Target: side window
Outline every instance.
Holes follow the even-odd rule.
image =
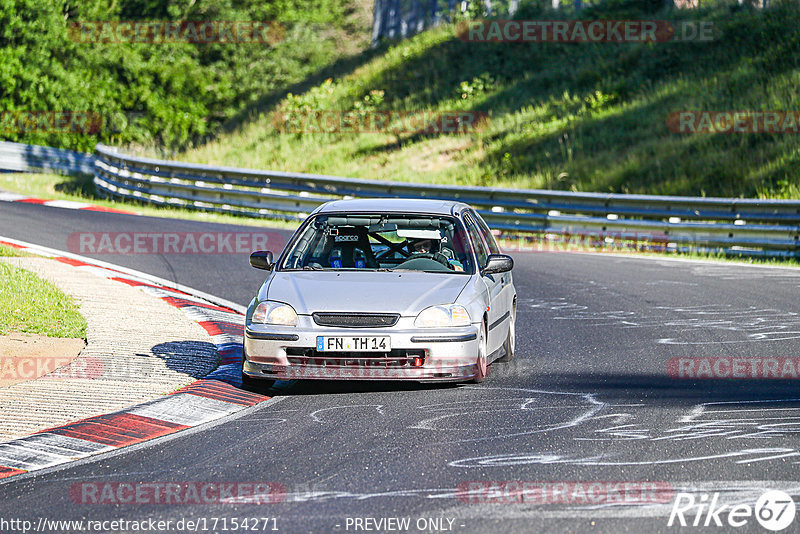
[[[488,226],[482,218],[477,214],[475,214],[475,218],[479,226],[483,232],[488,247],[491,254],[500,254],[501,252],[499,247],[491,231]]]
[[[465,215],[464,218],[467,228],[469,234],[475,250],[479,265],[479,267],[485,266],[488,258],[488,251],[483,239],[481,230],[470,216]]]

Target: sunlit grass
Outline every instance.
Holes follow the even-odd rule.
[[[718,4],[703,11],[665,12],[658,16],[714,21],[718,38],[710,43],[592,44],[571,45],[541,44],[465,43],[456,38],[456,25],[447,25],[384,47],[356,70],[343,72],[299,95],[283,99],[231,133],[224,134],[178,155],[181,160],[264,169],[317,173],[381,180],[629,193],[778,198],[797,198],[800,186],[797,164],[798,137],[794,134],[676,134],[667,129],[666,118],[671,112],[685,110],[800,110],[800,97],[795,89],[800,78],[796,66],[800,60],[800,48],[777,37],[794,35],[800,15],[789,7],[757,13]],[[275,130],[272,113],[299,105],[312,110],[428,111],[471,110],[490,113],[488,127],[468,134],[428,136],[382,133],[295,134]],[[376,103],[369,99],[376,91],[381,95]]]
[[[31,255],[19,249],[12,247],[4,245],[0,245],[0,257],[23,257],[29,256]]]
[[[26,270],[0,262],[0,336],[12,332],[20,332],[38,334],[51,337],[74,338],[86,338],[86,322],[72,298],[62,292],[51,283]]]

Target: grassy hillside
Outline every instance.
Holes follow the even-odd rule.
[[[0,0],[0,139],[90,151],[97,142],[119,145],[133,143],[154,146],[170,152],[220,129],[222,124],[234,125],[268,93],[304,80],[335,60],[356,53],[368,44],[371,13],[364,0],[278,0],[267,2],[256,0],[87,0],[73,3],[68,0]],[[266,32],[264,42],[245,36],[238,42],[200,42],[184,37],[175,42],[125,42],[125,32],[89,32],[85,34],[77,28],[114,28],[113,21],[135,22],[180,23],[209,21],[236,24],[249,21],[275,22],[276,32]],[[63,119],[77,117],[72,125],[44,126],[35,119],[57,111]]]
[[[624,0],[585,10],[580,18],[615,19],[698,19],[714,23],[714,39],[710,42],[672,42],[637,44],[471,43],[458,39],[456,25],[447,26],[334,63],[287,90],[267,92],[243,119],[217,131],[211,139],[176,155],[181,160],[248,167],[334,174],[366,178],[483,185],[662,194],[787,197],[800,197],[800,137],[796,134],[674,134],[665,125],[669,113],[685,110],[800,110],[800,10],[797,2],[786,2],[760,13],[728,4],[691,11],[652,11],[648,2]],[[490,113],[488,127],[477,133],[456,135],[366,134],[306,134],[278,132],[274,125],[274,112],[353,109],[411,111],[476,110]],[[517,18],[564,18],[527,3]]]

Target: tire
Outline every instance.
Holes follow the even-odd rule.
[[[510,362],[514,359],[516,338],[515,334],[516,314],[516,301],[512,306],[509,324],[509,329],[506,340],[503,345],[504,355],[496,360],[495,361],[502,363]]]
[[[262,393],[271,387],[275,382],[275,380],[265,379],[255,379],[243,373],[242,374],[242,389],[255,393]]]
[[[485,324],[482,323],[479,338],[479,345],[476,366],[476,374],[472,381],[475,383],[480,383],[484,381],[489,372],[487,349],[487,340]]]

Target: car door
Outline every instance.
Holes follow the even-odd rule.
[[[507,272],[498,274],[501,280],[500,305],[505,312],[511,313],[515,294],[513,286],[512,272]],[[488,226],[479,214],[474,213],[475,218],[485,238],[490,254],[502,254],[495,238]],[[507,328],[503,328],[503,332],[507,332]]]
[[[505,339],[506,329],[502,328],[504,309],[502,302],[502,290],[501,277],[498,273],[485,275],[481,273],[481,277],[488,290],[489,299],[487,315],[488,319],[487,330],[487,353],[490,355],[500,347]],[[477,257],[478,267],[480,271],[485,267],[489,253],[488,245],[474,215],[465,212],[464,221]]]

